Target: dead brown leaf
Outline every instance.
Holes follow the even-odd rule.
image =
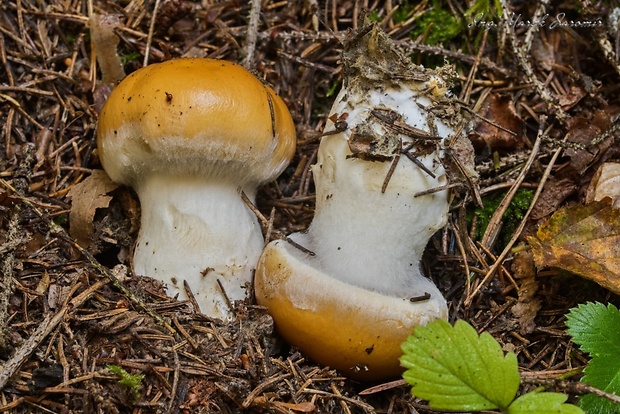
[[[521,334],[528,334],[534,331],[536,327],[534,320],[542,305],[540,299],[535,296],[539,287],[536,278],[536,270],[533,256],[531,251],[519,251],[514,256],[514,261],[511,267],[515,278],[519,280],[518,298],[518,302],[512,307],[511,312],[518,318]]]
[[[475,148],[479,150],[483,147],[487,147],[492,151],[506,152],[517,149],[523,149],[525,145],[523,138],[525,130],[525,125],[523,121],[516,111],[514,104],[510,97],[503,97],[497,94],[490,94],[485,101],[481,114],[485,118],[507,130],[501,129],[482,120],[479,123],[474,132],[470,137]],[[514,134],[509,133],[506,130],[513,132]]]
[[[543,191],[535,204],[530,216],[534,220],[538,220],[548,216],[557,210],[562,205],[563,205],[566,198],[575,192],[578,188],[577,184],[572,180],[567,178],[560,178],[552,177],[545,185]]]
[[[568,91],[564,94],[560,96],[558,102],[562,109],[567,110],[571,108],[577,104],[586,94],[584,89],[578,86],[571,85]]]
[[[596,110],[591,118],[579,115],[568,119],[567,131],[565,141],[577,145],[569,146],[563,154],[571,158],[568,167],[564,169],[563,175],[573,179],[577,183],[580,177],[600,156],[614,141],[613,135],[594,146],[589,147],[593,140],[612,126],[612,120],[615,116],[617,112],[617,108],[606,107],[605,109]]]
[[[608,196],[612,201],[614,208],[620,208],[620,163],[616,162],[606,162],[599,167],[591,181],[586,194],[586,202],[599,201]]]
[[[70,221],[70,233],[76,240],[81,247],[88,248],[92,242],[92,236],[94,232],[93,219],[98,208],[107,208],[112,198],[113,197],[107,195],[119,186],[111,180],[103,170],[93,170],[92,174],[81,182],[74,186],[67,195],[72,201],[69,217]]]
[[[560,209],[545,223],[539,228],[536,237],[528,237],[528,241],[532,248],[536,264],[539,268],[546,267],[553,267],[569,271],[597,283],[615,293],[620,295],[620,210],[613,209],[609,199],[585,205],[576,205]]]

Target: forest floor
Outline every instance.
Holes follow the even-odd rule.
[[[578,400],[580,372],[588,360],[566,333],[565,316],[570,309],[587,301],[619,304],[618,297],[608,288],[561,269],[535,265],[528,238],[561,207],[589,202],[588,190],[601,164],[620,159],[617,126],[620,105],[618,12],[607,2],[517,2],[502,14],[470,15],[458,1],[262,1],[253,6],[243,1],[135,0],[128,1],[72,0],[53,1],[5,0],[0,6],[0,266],[0,412],[23,413],[275,412],[384,413],[434,412],[401,381],[362,384],[315,364],[279,339],[271,318],[255,303],[238,304],[234,323],[224,324],[194,312],[191,303],[166,299],[160,284],[148,278],[131,276],[131,254],[139,226],[140,206],[133,190],[102,181],[94,136],[98,114],[107,92],[92,48],[89,24],[93,15],[118,17],[115,30],[125,74],[149,64],[183,56],[219,58],[242,63],[275,89],[289,107],[298,131],[297,153],[288,170],[258,193],[257,207],[268,221],[264,232],[287,234],[306,229],[313,217],[314,189],[309,166],[314,163],[327,114],[344,76],[339,60],[344,39],[361,26],[360,16],[367,14],[417,63],[429,66],[450,63],[456,71],[452,89],[473,121],[468,136],[476,151],[477,182],[455,189],[449,224],[429,242],[423,268],[449,300],[449,320],[465,319],[479,332],[489,332],[505,350],[517,354],[524,392],[539,386],[568,394],[571,402]],[[122,384],[108,366],[118,365],[131,374],[145,375],[136,390]],[[477,192],[485,207],[476,205]]]

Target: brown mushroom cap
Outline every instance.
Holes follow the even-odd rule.
[[[402,353],[400,346],[417,325],[423,325],[432,320],[448,317],[444,298],[439,295],[423,302],[412,302],[407,298],[396,298],[344,283],[321,272],[303,262],[303,254],[283,241],[276,241],[269,244],[264,251],[256,270],[255,283],[256,298],[259,304],[266,307],[276,322],[276,326],[282,337],[316,362],[336,369],[348,377],[360,380],[381,380],[400,375],[404,370],[398,362]]]
[[[136,185],[147,175],[155,171],[165,171],[172,175],[192,174],[224,179],[234,174],[237,185],[259,185],[269,181],[279,174],[292,157],[295,149],[295,127],[287,108],[274,91],[241,66],[231,62],[201,58],[183,58],[147,66],[127,76],[111,93],[99,117],[97,136],[99,156],[106,171],[114,181],[129,185]]]

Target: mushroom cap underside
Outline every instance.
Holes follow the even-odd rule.
[[[408,298],[399,298],[388,296],[342,282],[319,271],[303,262],[303,254],[284,241],[274,241],[265,248],[256,270],[255,285],[257,303],[267,307],[274,320],[278,331],[285,340],[300,349],[304,354],[320,364],[336,369],[345,376],[360,380],[383,380],[400,375],[404,369],[399,365],[399,357],[403,354],[400,347],[416,325],[423,325],[434,319],[447,318],[447,306],[444,298],[437,294],[425,301],[413,302]]]

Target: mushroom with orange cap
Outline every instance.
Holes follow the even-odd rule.
[[[420,272],[420,260],[430,237],[446,224],[449,207],[446,170],[442,162],[446,137],[455,135],[459,118],[456,105],[446,94],[445,69],[430,70],[412,64],[409,58],[399,53],[386,35],[374,27],[363,36],[355,36],[343,53],[344,72],[348,75],[331,111],[312,171],[316,188],[316,208],[313,220],[307,232],[291,234],[290,238],[294,243],[278,240],[267,245],[257,268],[255,282],[257,302],[267,307],[281,335],[311,359],[338,370],[344,375],[361,380],[379,380],[398,375],[403,370],[400,366],[401,344],[416,326],[438,318],[447,318],[447,304],[438,288]]]
[[[246,299],[258,258],[264,246],[262,232],[256,217],[243,200],[241,191],[252,201],[259,186],[276,178],[290,162],[295,150],[295,128],[290,114],[281,98],[270,88],[241,66],[227,61],[199,58],[183,58],[147,66],[129,75],[113,90],[100,114],[97,130],[98,153],[103,167],[113,181],[133,187],[141,201],[141,224],[133,259],[134,273],[160,279],[167,285],[168,293],[184,297],[183,280],[187,281],[203,313],[212,317],[230,319],[229,301]]]

